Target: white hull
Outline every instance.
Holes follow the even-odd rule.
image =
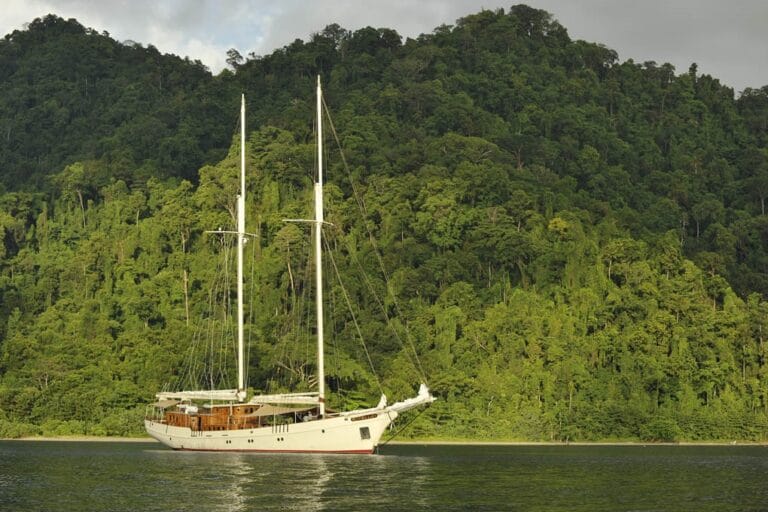
[[[359,414],[349,413],[318,420],[250,429],[211,431],[193,431],[189,428],[172,426],[154,420],[145,420],[145,426],[148,433],[162,443],[176,450],[206,451],[328,453],[373,453],[387,427],[398,415],[396,410],[384,409],[376,413],[367,410]]]

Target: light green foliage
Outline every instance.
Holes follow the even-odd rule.
[[[410,425],[410,435],[453,438],[556,440],[640,439],[650,441],[729,439],[765,440],[768,429],[768,218],[767,88],[748,89],[738,98],[715,78],[691,71],[677,76],[671,64],[620,62],[614,50],[571,38],[547,12],[519,4],[508,10],[482,11],[407,42],[391,30],[367,28],[351,32],[335,25],[268,55],[247,59],[230,51],[232,68],[214,77],[198,63],[162,55],[154,47],[119,43],[76,22],[48,16],[0,40],[0,437],[140,434],[143,408],[170,379],[181,378],[187,351],[212,359],[231,355],[224,346],[208,352],[194,344],[202,319],[221,327],[222,309],[208,310],[209,298],[232,300],[232,289],[217,277],[225,238],[204,231],[233,228],[241,141],[232,135],[241,91],[248,99],[247,184],[248,266],[254,299],[246,318],[251,347],[249,385],[257,390],[309,389],[314,379],[314,336],[299,324],[313,318],[309,226],[282,222],[311,216],[314,145],[312,125],[314,77],[321,73],[333,121],[346,164],[334,143],[326,145],[326,205],[328,250],[345,281],[328,285],[328,377],[334,407],[374,404],[382,390],[392,399],[409,395],[424,375],[439,399]]]

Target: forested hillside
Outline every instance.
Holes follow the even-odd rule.
[[[312,191],[314,80],[320,74],[343,154],[329,135],[328,249],[345,287],[333,283],[328,325],[334,332],[327,372],[335,403],[375,403],[381,389],[394,399],[411,394],[422,373],[439,399],[406,430],[411,435],[450,438],[554,440],[640,439],[644,440],[765,439],[768,435],[768,360],[762,325],[768,326],[768,85],[739,95],[713,77],[652,62],[636,63],[599,44],[573,40],[551,14],[519,4],[505,11],[482,11],[412,40],[387,29],[366,28],[351,32],[333,24],[268,56],[244,58],[230,50],[231,69],[213,77],[203,66],[50,15],[0,40],[0,231],[0,437],[30,434],[140,434],[144,407],[168,380],[182,377],[213,287],[220,286],[213,263],[225,249],[206,230],[229,226],[239,143],[234,141],[239,93],[248,98],[248,223],[259,236],[249,247],[254,300],[248,318],[252,388],[306,387],[313,377],[314,357],[296,334],[296,317],[307,314],[309,248],[305,229],[282,219],[306,216]],[[350,297],[354,314],[343,307]]]
[[[131,183],[154,177],[161,179],[176,176],[194,180],[201,164],[222,159],[231,134],[235,105],[232,94],[222,94],[221,80],[213,79],[201,63],[161,54],[151,45],[145,48],[134,42],[117,43],[107,34],[84,28],[75,21],[50,16],[30,22],[27,30],[14,32],[0,41],[0,109],[1,129],[0,160],[3,164],[0,182],[8,189],[43,188],[46,177],[61,170],[64,165],[77,161],[89,163],[94,187],[115,178]]]

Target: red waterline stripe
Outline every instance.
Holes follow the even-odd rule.
[[[335,451],[313,450],[270,450],[248,449],[219,450],[213,449],[200,449],[178,448],[173,448],[174,451],[205,452],[216,452],[239,453],[314,453],[337,454],[364,454],[369,455],[374,453],[374,450],[349,450]]]

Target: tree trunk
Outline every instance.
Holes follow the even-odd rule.
[[[83,227],[85,230],[86,226],[86,222],[84,204],[82,193],[78,188],[77,193],[79,200],[82,216]]]
[[[183,271],[183,289],[184,295],[185,313],[185,317],[186,325],[189,326],[190,320],[189,300],[188,287],[188,272],[185,268]]]

